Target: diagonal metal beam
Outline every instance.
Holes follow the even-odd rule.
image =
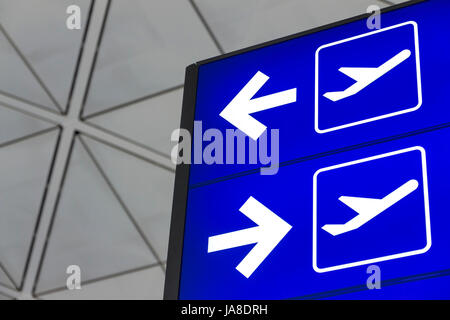
[[[107,131],[90,124],[82,121],[77,117],[75,113],[70,116],[59,115],[50,111],[41,109],[9,96],[5,96],[0,93],[0,98],[1,104],[18,111],[63,127],[70,127],[74,130],[107,143],[136,155],[170,171],[175,172],[175,166],[167,156],[155,150],[149,148],[127,138]],[[69,108],[70,112],[74,109],[73,108]]]
[[[131,211],[125,203],[106,173],[95,156],[82,137],[77,137],[93,162],[95,166],[110,189],[119,203],[125,213],[131,222],[133,226],[141,238],[157,261],[161,267],[163,271],[165,271],[160,257],[156,250],[150,242],[144,232],[140,227],[137,221],[131,212]]]
[[[18,111],[40,119],[47,121],[56,125],[63,123],[65,120],[65,116],[56,113],[45,109],[40,108],[15,97],[14,97],[0,93],[0,97],[1,105]]]
[[[112,274],[88,280],[83,281],[82,285],[84,286],[88,286],[88,285],[118,277],[129,275],[135,273],[146,270],[159,267],[161,265],[157,262],[155,263],[144,266]],[[51,294],[67,290],[67,286],[63,286],[61,287],[60,287],[44,291],[38,293],[39,298],[43,298],[45,301],[45,296]],[[1,292],[1,287],[0,290]]]
[[[106,109],[96,112],[85,115],[84,114],[81,119],[86,120],[116,111],[147,100],[153,99],[153,98],[173,92],[183,88],[185,84],[181,84],[170,88],[153,93],[149,95],[144,96],[115,106],[109,107]]]
[[[20,297],[21,293],[12,289],[1,284],[0,285],[0,294],[2,294],[7,297],[11,298],[16,299]]]
[[[108,131],[80,121],[76,121],[75,126],[77,131],[107,144],[109,144],[121,150],[132,154],[171,172],[175,173],[175,166],[169,158],[165,155],[133,141],[127,138]]]
[[[63,113],[63,111],[60,105],[56,99],[52,94],[48,88],[32,66],[31,64],[16,44],[2,25],[0,22],[0,31],[5,37],[27,68],[41,87],[45,93],[52,102],[56,108],[61,112],[59,113]]]
[[[382,3],[388,6],[391,6],[396,4],[400,2],[398,0],[397,2],[386,0],[377,0],[377,1]],[[408,0],[404,0],[406,1]]]
[[[70,100],[69,110],[66,117],[58,120],[62,120],[63,129],[54,164],[53,170],[48,188],[37,231],[35,235],[35,239],[23,283],[21,298],[26,299],[32,298],[35,286],[35,281],[41,267],[43,253],[45,252],[48,235],[51,227],[55,210],[59,196],[59,191],[63,181],[67,165],[72,149],[72,143],[76,130],[75,125],[79,120],[79,116],[82,109],[84,97],[86,92],[88,80],[92,69],[97,49],[98,42],[109,2],[104,0],[95,1],[83,51],[81,58],[72,96]],[[42,112],[40,116],[48,116]]]
[[[189,0],[189,2],[206,30],[214,44],[215,44],[220,53],[223,54],[226,52],[218,40],[212,29],[208,23],[206,19],[197,5],[194,0]]]
[[[13,278],[9,272],[3,265],[0,261],[0,268],[3,273],[8,279],[12,285],[13,285],[15,289],[18,289],[18,286]]]

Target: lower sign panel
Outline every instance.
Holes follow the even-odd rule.
[[[383,290],[392,291],[395,284],[408,282],[408,297],[417,299],[429,297],[433,288],[431,280],[419,285],[424,278],[443,275],[450,267],[450,234],[448,228],[450,221],[448,198],[450,175],[448,160],[450,156],[450,127],[384,143],[283,166],[275,177],[251,174],[189,190],[187,208],[180,294],[180,299],[280,299],[334,296],[349,292],[349,288],[363,292],[367,290],[368,268],[376,264],[380,271],[381,288],[375,293],[382,297]],[[284,235],[272,243],[271,250],[247,278],[236,267],[253,251],[258,251],[257,230],[263,235],[262,224],[240,210],[249,198],[257,199],[282,225],[291,227]],[[221,251],[208,252],[208,241],[211,237],[243,231],[248,235],[255,231],[254,237],[236,245],[228,245]],[[348,297],[357,297],[359,293],[351,293]]]

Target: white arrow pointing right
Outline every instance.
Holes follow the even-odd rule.
[[[251,196],[239,210],[258,225],[258,226],[225,234],[209,237],[208,244],[208,253],[219,251],[256,243],[254,247],[236,268],[241,273],[248,279],[252,274],[285,236],[292,227],[270,210]]]
[[[258,70],[255,75],[223,110],[219,115],[222,117],[247,135],[255,141],[263,134],[267,127],[252,117],[249,114],[296,102],[297,89],[296,88],[261,97],[253,99],[253,97],[268,80],[270,78]]]

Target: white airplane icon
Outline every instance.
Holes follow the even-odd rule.
[[[377,68],[365,68],[343,67],[338,70],[353,79],[357,81],[357,82],[345,90],[344,91],[330,92],[325,93],[323,96],[334,102],[344,99],[356,94],[387,73],[396,67],[411,56],[411,51],[406,49],[402,51]]]
[[[328,224],[323,226],[322,229],[334,236],[342,234],[359,228],[404,198],[417,189],[419,184],[418,181],[413,179],[407,182],[382,199],[355,197],[342,196],[338,199],[359,214],[356,217],[344,224]]]

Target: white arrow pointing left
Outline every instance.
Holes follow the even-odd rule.
[[[209,237],[208,244],[208,253],[219,251],[251,244],[256,244],[243,260],[239,264],[236,269],[246,277],[249,278],[252,274],[285,236],[292,227],[270,210],[251,196],[239,210],[250,219],[255,222],[258,226],[220,235]]]
[[[219,115],[250,137],[255,141],[263,134],[267,127],[252,117],[251,118],[250,114],[295,102],[296,102],[297,90],[296,88],[261,97],[253,99],[253,97],[268,80],[270,78],[258,70],[255,75],[223,110]]]

